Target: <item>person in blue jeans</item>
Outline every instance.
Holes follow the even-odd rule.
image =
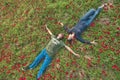
[[[92,44],[96,45],[97,43],[94,41],[91,42],[83,39],[81,36],[81,35],[90,25],[93,21],[94,19],[95,21],[95,19],[101,11],[104,6],[104,3],[102,6],[98,7],[98,9],[97,10],[93,9],[89,10],[79,21],[75,26],[70,29],[68,27],[64,26],[64,24],[60,22],[60,24],[64,27],[65,31],[69,34],[68,38],[67,38],[70,43],[71,43],[74,38],[75,38],[81,42],[83,43]]]
[[[61,33],[57,35],[59,36],[55,37],[47,27],[46,25],[46,28],[48,32],[51,36],[51,39],[48,44],[41,52],[30,65],[27,66],[22,68],[23,71],[25,71],[29,69],[33,69],[39,64],[42,59],[44,59],[44,61],[37,75],[37,80],[39,80],[42,75],[45,71],[47,67],[48,67],[52,60],[55,55],[58,51],[60,49],[63,47],[64,47],[69,51],[75,55],[75,56],[80,57],[80,55],[75,53],[73,50],[62,42],[63,36],[63,34]]]

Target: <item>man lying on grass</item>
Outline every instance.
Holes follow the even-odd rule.
[[[69,29],[67,28],[69,27],[64,26],[63,23],[60,23],[64,28],[67,33],[69,34],[68,38],[67,38],[70,43],[71,43],[74,38],[75,38],[81,42],[83,43],[92,44],[96,45],[97,43],[94,41],[91,42],[83,39],[81,36],[81,35],[90,25],[93,21],[98,15],[104,6],[104,4],[97,9],[98,10],[93,9],[89,10],[79,21],[73,28]]]
[[[64,36],[62,33],[58,34],[58,35],[56,38],[47,27],[46,25],[46,28],[48,32],[51,36],[51,39],[48,44],[42,51],[29,66],[23,67],[22,70],[26,71],[26,70],[35,68],[44,57],[45,59],[37,75],[37,80],[39,80],[42,75],[48,66],[51,62],[56,53],[58,52],[60,48],[64,47],[69,51],[75,55],[75,56],[80,57],[80,55],[75,53],[72,49],[63,43],[62,40]]]

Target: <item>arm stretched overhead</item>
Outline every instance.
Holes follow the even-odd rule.
[[[97,45],[97,42],[96,44],[95,40],[91,42],[83,39],[81,36],[76,36],[77,40],[81,41],[79,42],[90,44]]]
[[[60,24],[64,29],[68,34],[70,31],[70,29],[61,22],[59,22]]]
[[[54,35],[52,33],[47,26],[46,24],[45,26],[47,30],[50,35]]]

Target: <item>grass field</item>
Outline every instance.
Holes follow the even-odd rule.
[[[0,0],[0,80],[36,80],[36,76],[41,65],[41,64],[37,66],[34,70],[29,70],[25,72],[21,70],[22,67],[27,65],[31,63],[40,51],[46,46],[50,39],[50,35],[47,32],[45,28],[44,24],[47,24],[49,29],[51,30],[53,34],[57,34],[61,32],[65,33],[65,37],[67,37],[67,34],[63,29],[58,22],[60,21],[69,26],[70,28],[74,26],[78,21],[89,9],[94,8],[96,9],[103,3],[108,1],[100,0],[74,0],[76,1],[70,0]],[[65,49],[60,50],[50,65],[47,69],[45,73],[41,78],[41,80],[120,80],[120,0],[115,0],[113,1],[111,0],[112,5],[105,7],[97,18],[91,25],[84,33],[82,36],[86,39],[90,41],[95,40],[97,41],[98,45],[95,46],[91,45],[87,45],[77,41],[74,42],[76,43],[72,46],[68,44],[66,39],[64,39],[64,42],[69,46],[77,53],[81,55],[81,57],[77,58]],[[84,57],[85,56],[89,59],[85,59]]]

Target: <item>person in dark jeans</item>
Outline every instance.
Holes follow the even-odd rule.
[[[96,45],[97,43],[94,41],[91,42],[83,39],[81,36],[81,35],[90,25],[93,21],[94,19],[95,21],[95,19],[99,14],[104,6],[104,3],[102,6],[98,7],[98,9],[97,10],[93,9],[89,10],[79,21],[75,26],[70,29],[68,27],[64,26],[64,24],[60,22],[60,24],[64,27],[65,31],[69,34],[68,39],[69,42],[71,43],[74,38],[75,38],[81,42],[83,43],[92,44]]]
[[[33,69],[39,64],[42,59],[45,59],[37,75],[37,80],[39,80],[41,76],[42,76],[46,69],[48,67],[52,60],[55,55],[59,50],[60,49],[63,47],[64,47],[73,54],[78,57],[80,57],[80,55],[75,53],[71,48],[64,44],[64,42],[62,42],[63,36],[65,36],[61,33],[57,35],[59,36],[55,37],[47,27],[46,25],[46,28],[48,32],[51,36],[51,39],[48,44],[41,52],[30,65],[22,68],[23,71],[25,71],[29,69]]]

